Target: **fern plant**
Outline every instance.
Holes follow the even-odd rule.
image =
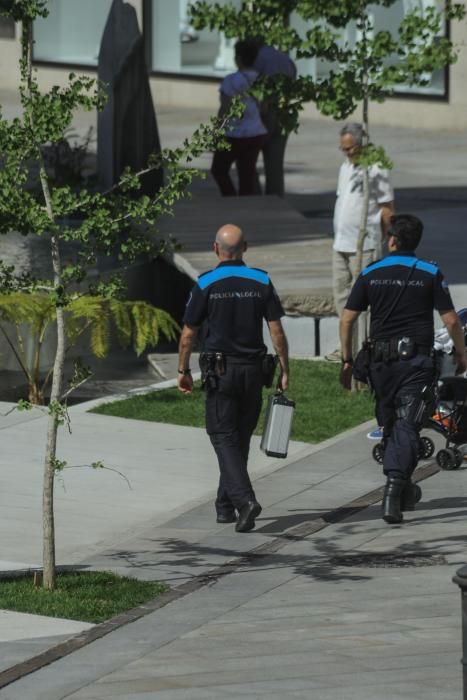
[[[180,329],[178,325],[167,312],[142,301],[127,301],[99,296],[77,294],[70,296],[65,312],[66,353],[73,348],[81,336],[87,332],[91,351],[96,358],[103,358],[108,354],[113,329],[121,346],[125,348],[132,346],[137,355],[141,355],[146,349],[157,345],[162,334],[168,340],[175,340]],[[0,294],[0,332],[6,341],[27,381],[29,390],[29,401],[34,404],[43,405],[50,383],[53,369],[49,369],[44,375],[41,370],[42,366],[41,358],[47,333],[56,324],[56,304],[50,294],[15,292],[8,294]],[[87,378],[81,376],[80,383]]]

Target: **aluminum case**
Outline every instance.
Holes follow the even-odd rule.
[[[295,402],[289,399],[282,393],[278,392],[269,397],[264,428],[260,448],[268,456],[279,458],[286,458],[287,454],[295,407]]]

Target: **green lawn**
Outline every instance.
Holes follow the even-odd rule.
[[[109,572],[70,572],[57,574],[57,587],[52,592],[41,587],[33,587],[33,576],[0,580],[0,609],[11,610],[33,614],[97,623],[102,622],[122,612],[143,604],[168,590],[168,586],[156,582],[140,581],[130,578],[117,576]]]
[[[373,417],[374,413],[373,402],[368,392],[351,393],[343,390],[340,386],[338,380],[340,364],[322,361],[291,360],[291,385],[286,395],[296,401],[296,409],[291,439],[314,443],[324,440]],[[183,395],[175,388],[150,393],[93,408],[93,412],[112,416],[198,427],[204,427],[204,394],[198,387],[192,395]],[[267,397],[273,390],[265,390],[262,415],[256,433],[261,434]]]

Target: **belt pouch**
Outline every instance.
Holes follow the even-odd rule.
[[[272,386],[276,369],[278,363],[278,359],[277,355],[265,354],[262,360],[262,365],[263,387],[269,388]]]
[[[355,379],[360,382],[367,383],[369,375],[369,369],[371,358],[371,346],[368,341],[364,341],[361,348],[355,358],[352,369],[352,373]]]

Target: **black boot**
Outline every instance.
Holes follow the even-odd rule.
[[[388,477],[385,487],[382,506],[383,510],[383,518],[387,523],[394,524],[400,523],[403,518],[401,510],[401,494],[407,481],[400,479]]]
[[[412,483],[410,480],[406,482],[401,494],[400,503],[400,511],[411,511],[415,510],[415,506],[421,499],[422,495],[422,491],[419,485]]]

